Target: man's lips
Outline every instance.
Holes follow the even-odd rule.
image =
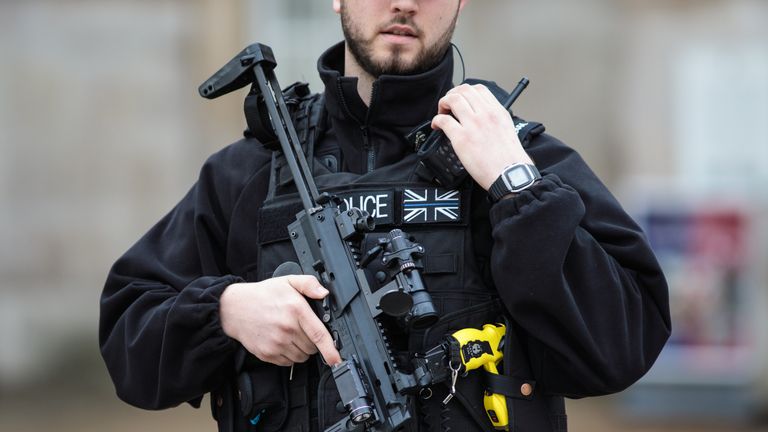
[[[387,27],[381,31],[382,34],[386,34],[398,36],[411,37],[417,37],[418,33],[412,28],[408,26],[402,25],[394,25]]]

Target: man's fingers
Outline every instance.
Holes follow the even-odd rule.
[[[334,365],[340,362],[341,358],[334,344],[330,334],[324,325],[314,313],[308,305],[300,314],[298,318],[300,326],[312,344],[316,346],[318,350],[325,360],[328,365]]]
[[[457,134],[461,128],[460,123],[453,117],[449,115],[445,114],[438,114],[433,118],[432,125],[432,129],[440,129],[450,138]]]
[[[291,275],[285,277],[288,283],[298,292],[307,297],[315,299],[322,299],[329,294],[328,290],[321,286],[320,284],[314,276],[304,275]]]
[[[297,348],[308,355],[311,355],[317,353],[317,348],[309,339],[303,332],[298,332],[292,342]]]
[[[285,355],[281,355],[280,357],[280,361],[279,365],[282,366],[289,367],[296,363],[296,362],[291,359],[287,356]]]
[[[471,86],[467,85],[466,87],[462,86],[460,94],[467,102],[471,107],[475,113],[480,113],[485,111],[491,106],[488,101],[477,86]]]
[[[474,114],[474,110],[467,99],[463,95],[456,93],[448,94],[439,100],[438,105],[438,113],[443,114],[452,113],[456,118],[461,119],[467,116]]]
[[[487,103],[491,105],[491,106],[496,105],[501,105],[501,104],[493,93],[484,85],[479,84],[474,87],[475,89]]]
[[[270,357],[260,358],[260,359],[266,362],[285,367],[293,365],[295,362],[288,358],[287,356],[281,354]]]
[[[304,352],[298,347],[294,344],[289,347],[286,350],[283,354],[286,357],[293,363],[303,363],[308,360],[310,355]]]

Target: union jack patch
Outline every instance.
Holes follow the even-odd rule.
[[[458,222],[461,218],[461,205],[460,192],[457,190],[452,190],[437,188],[426,188],[422,189],[405,189],[403,192],[403,224],[451,222]]]

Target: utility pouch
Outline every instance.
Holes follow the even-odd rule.
[[[253,431],[266,432],[277,431],[281,429],[288,415],[289,402],[287,387],[287,380],[285,376],[285,368],[270,364],[262,363],[256,368],[244,370],[238,375],[237,388],[240,399],[240,413],[251,426]]]
[[[219,391],[212,394],[212,405],[214,417],[217,421],[219,426],[219,432],[273,432],[281,430],[288,416],[290,402],[289,398],[287,368],[263,362],[248,353],[242,346],[235,356],[235,367],[236,375],[225,384]]]

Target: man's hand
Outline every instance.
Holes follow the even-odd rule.
[[[327,329],[314,312],[305,298],[321,299],[328,295],[328,291],[320,285],[315,277],[303,275],[290,275],[270,279],[256,283],[240,283],[227,286],[220,299],[220,314],[222,328],[227,335],[237,340],[250,352],[263,361],[283,366],[289,366],[295,363],[303,363],[314,353],[320,352],[327,364],[334,365],[342,360]]]
[[[532,160],[524,150],[520,142],[510,114],[484,85],[471,85],[463,84],[449,91],[438,103],[438,114],[433,118],[432,127],[443,131],[450,140],[457,155],[467,171],[480,186],[487,190],[507,166],[517,163],[533,164]]]

